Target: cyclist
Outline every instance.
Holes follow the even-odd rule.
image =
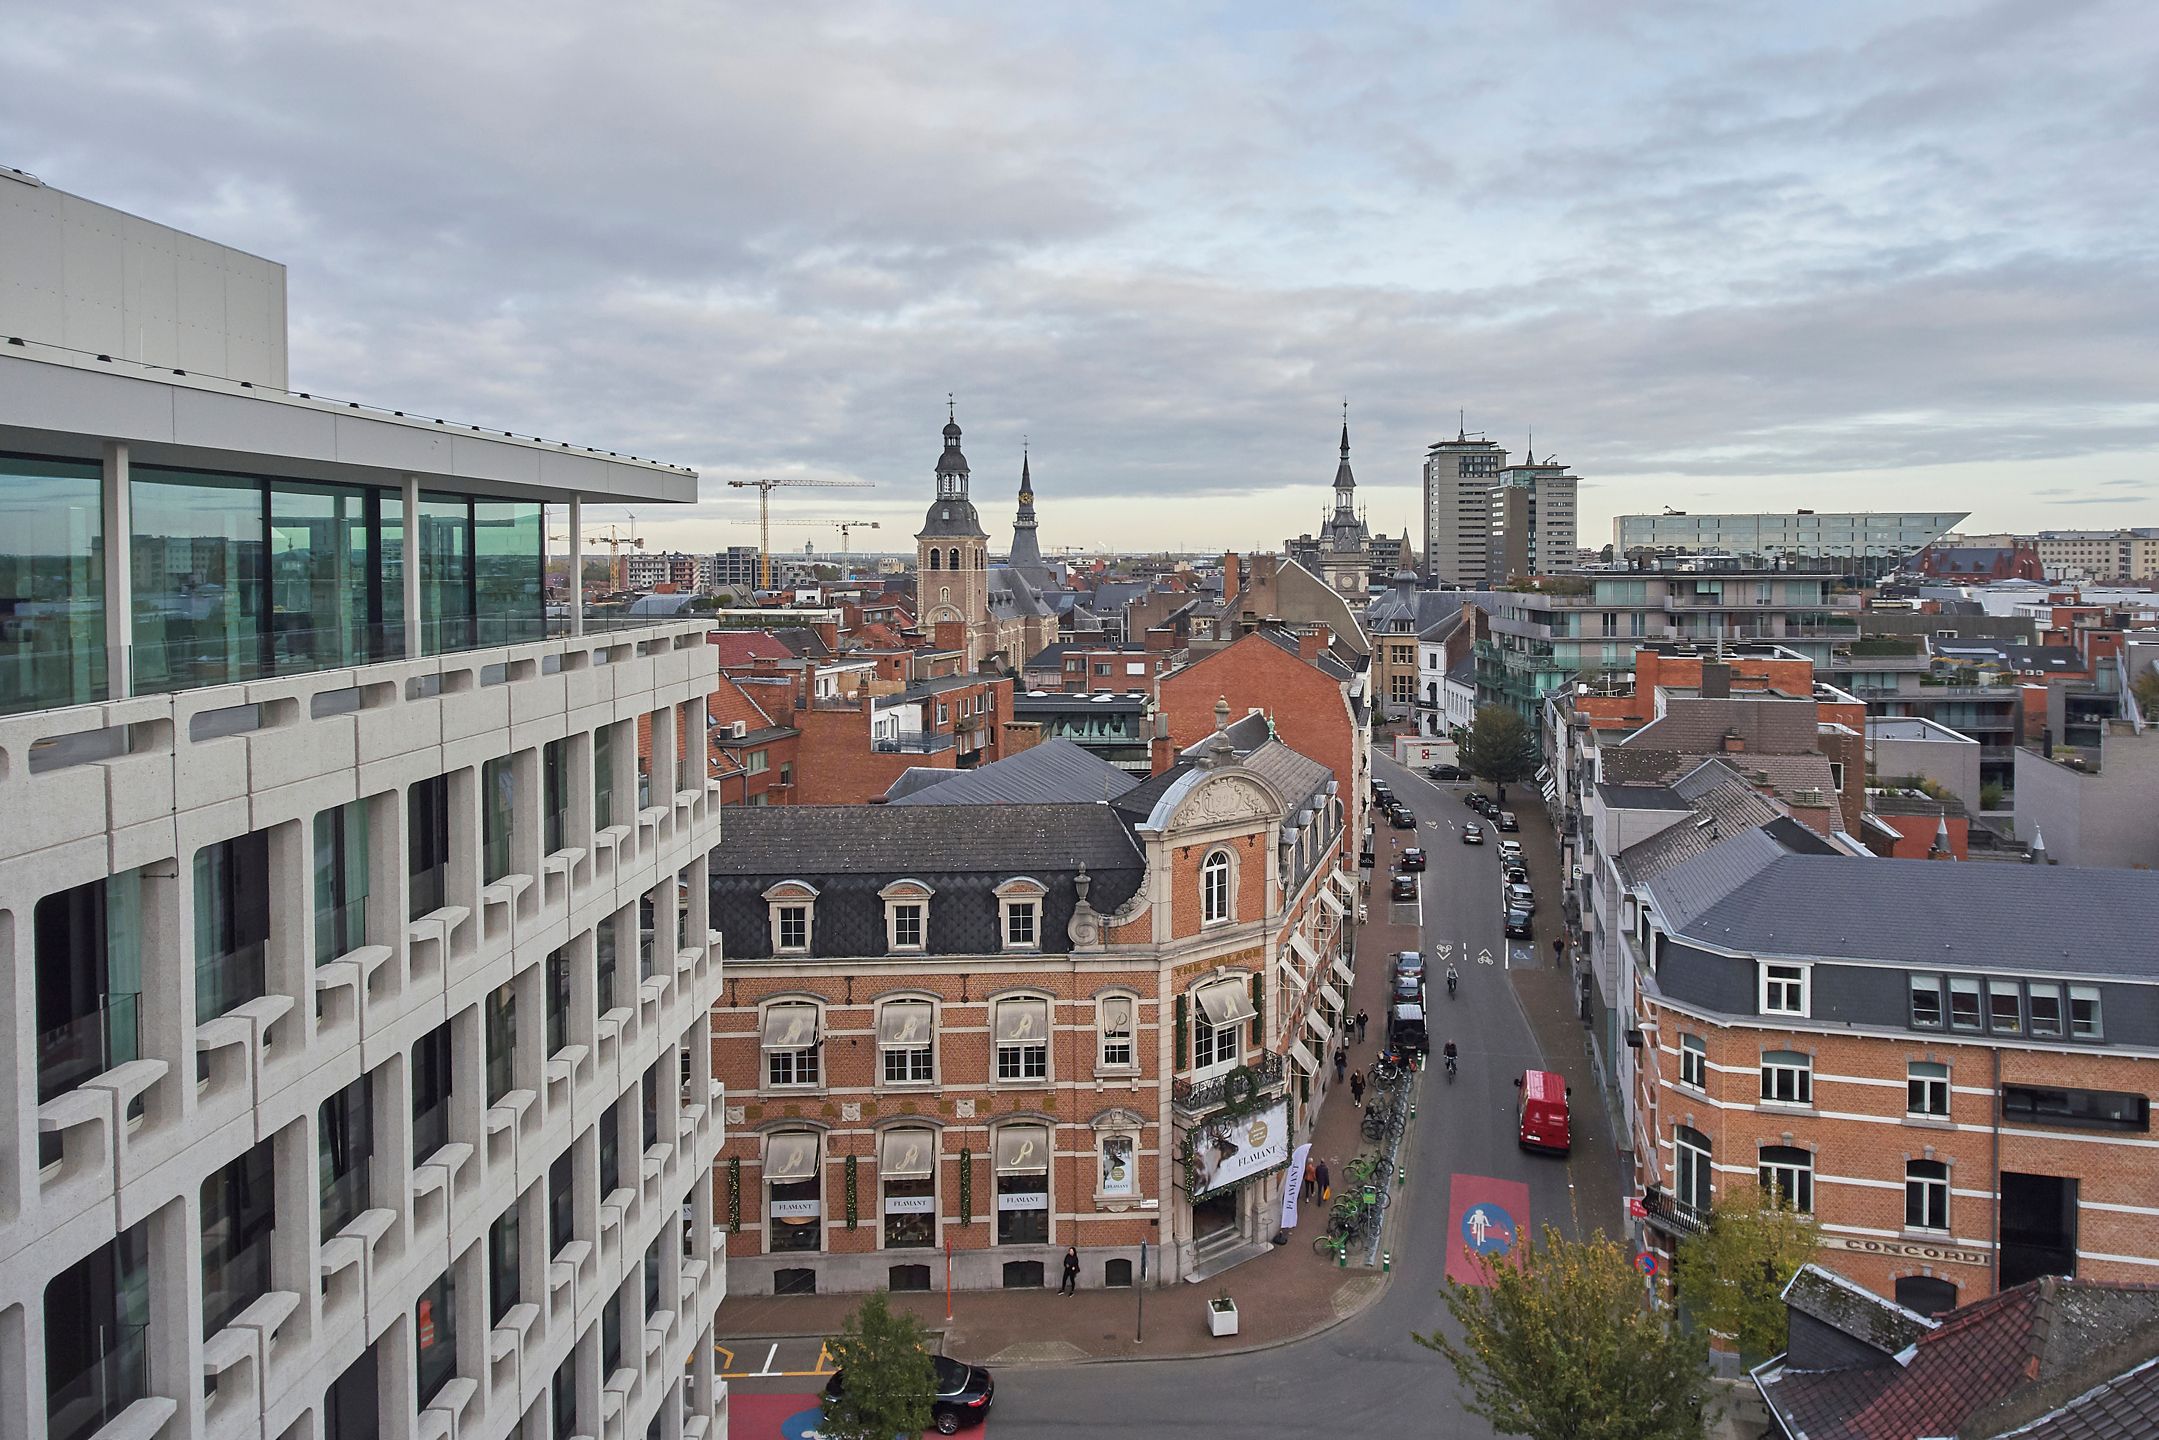
[[[1446,1072],[1451,1079],[1456,1074],[1458,1059],[1458,1055],[1456,1043],[1450,1039],[1443,1046],[1443,1056]]]
[[[1447,988],[1450,998],[1454,998],[1457,988],[1459,975],[1454,963],[1450,961],[1445,976]]]

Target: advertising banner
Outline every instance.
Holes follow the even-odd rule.
[[[1244,1115],[1209,1120],[1194,1138],[1192,1198],[1198,1199],[1287,1163],[1289,1152],[1288,1100],[1286,1096]]]
[[[1304,1169],[1311,1149],[1310,1142],[1297,1147],[1290,1157],[1289,1180],[1285,1186],[1281,1209],[1281,1229],[1293,1230],[1299,1222],[1299,1208]]]

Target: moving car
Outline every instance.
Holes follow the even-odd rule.
[[[982,1424],[991,1408],[994,1386],[989,1371],[979,1366],[968,1365],[944,1356],[933,1356],[935,1394],[931,1400],[932,1426],[939,1434],[953,1434],[962,1428]],[[844,1370],[832,1374],[823,1390],[828,1403],[842,1395]]]
[[[1398,806],[1392,811],[1392,826],[1398,830],[1414,830],[1417,824],[1416,815],[1405,806]]]
[[[1565,1155],[1572,1149],[1569,1107],[1570,1091],[1561,1077],[1550,1071],[1529,1070],[1515,1081],[1518,1092],[1518,1144],[1525,1149],[1538,1149]]]
[[[1427,869],[1427,856],[1421,848],[1410,848],[1403,851],[1398,862],[1398,869],[1407,872],[1420,872]]]
[[[1510,810],[1500,810],[1497,815],[1497,828],[1503,832],[1516,832],[1520,830],[1515,814]]]
[[[1462,837],[1462,843],[1467,844],[1482,845],[1485,839],[1483,827],[1476,822],[1466,822],[1463,828]]]
[[[1467,772],[1455,764],[1433,764],[1428,771],[1429,779],[1438,782],[1459,782],[1468,779]]]
[[[1508,938],[1532,939],[1532,912],[1519,906],[1510,905],[1505,912],[1505,933]]]
[[[1523,884],[1509,884],[1506,889],[1506,903],[1511,907],[1518,907],[1534,913],[1536,907],[1534,893],[1530,886]]]
[[[1414,874],[1397,874],[1392,881],[1391,899],[1398,901],[1409,901],[1417,898],[1417,883]]]

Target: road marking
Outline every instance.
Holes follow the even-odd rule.
[[[766,1358],[763,1370],[757,1373],[761,1376],[771,1376],[777,1373],[772,1368],[779,1346],[778,1342],[773,1342]]]
[[[1479,950],[1478,958],[1478,964],[1488,966],[1493,964],[1492,954],[1488,947]]]
[[[715,1352],[724,1358],[720,1367],[723,1372],[732,1369],[736,1354],[730,1349],[716,1342],[713,1347]]]

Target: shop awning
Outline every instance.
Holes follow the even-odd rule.
[[[1288,1053],[1293,1062],[1307,1075],[1316,1074],[1319,1068],[1319,1062],[1308,1048],[1299,1040],[1292,1039]]]
[[[879,1160],[880,1174],[887,1180],[929,1179],[933,1171],[936,1157],[935,1133],[928,1130],[903,1129],[886,1132],[881,1141]]]
[[[818,1043],[816,1006],[806,1004],[784,1004],[770,1007],[765,1013],[761,1044],[764,1050],[790,1050],[810,1048]]]
[[[767,1180],[774,1183],[790,1183],[808,1180],[815,1176],[819,1142],[815,1134],[790,1134],[771,1136],[767,1142],[764,1172]]]
[[[1041,1126],[1023,1125],[1009,1125],[997,1130],[994,1149],[995,1169],[998,1174],[1047,1173],[1050,1158],[1047,1128]]]
[[[1100,1001],[1100,1021],[1105,1036],[1128,1037],[1132,1034],[1134,1026],[1134,1001],[1128,996],[1111,996]]]
[[[1330,878],[1346,900],[1355,900],[1358,895],[1357,881],[1339,869],[1332,872]]]
[[[922,1048],[932,1045],[933,1023],[933,1007],[929,1001],[890,1001],[881,1007],[878,1018],[878,1043],[882,1048]]]
[[[1341,1014],[1345,1008],[1341,994],[1333,988],[1331,984],[1322,981],[1320,988],[1320,995],[1331,1010],[1337,1014]]]
[[[1319,964],[1319,956],[1315,949],[1304,938],[1300,933],[1292,932],[1289,937],[1289,945],[1299,958],[1303,967],[1316,968]]]
[[[1353,986],[1353,973],[1351,968],[1344,957],[1338,954],[1332,960],[1331,971],[1341,982],[1346,991]]]
[[[1305,1011],[1305,1022],[1307,1027],[1323,1046],[1330,1042],[1332,1035],[1327,1021],[1322,1018],[1318,1010],[1315,1008]]]
[[[1323,889],[1317,892],[1317,898],[1338,920],[1346,917],[1347,912],[1343,904],[1331,891]]]
[[[1048,1002],[1040,999],[1021,998],[998,1001],[995,1006],[995,1039],[1001,1043],[1016,1043],[1047,1040],[1048,1036],[1047,1011]]]
[[[1247,1022],[1255,1017],[1244,976],[1233,976],[1204,984],[1195,990],[1194,999],[1210,1025],[1216,1028]]]

